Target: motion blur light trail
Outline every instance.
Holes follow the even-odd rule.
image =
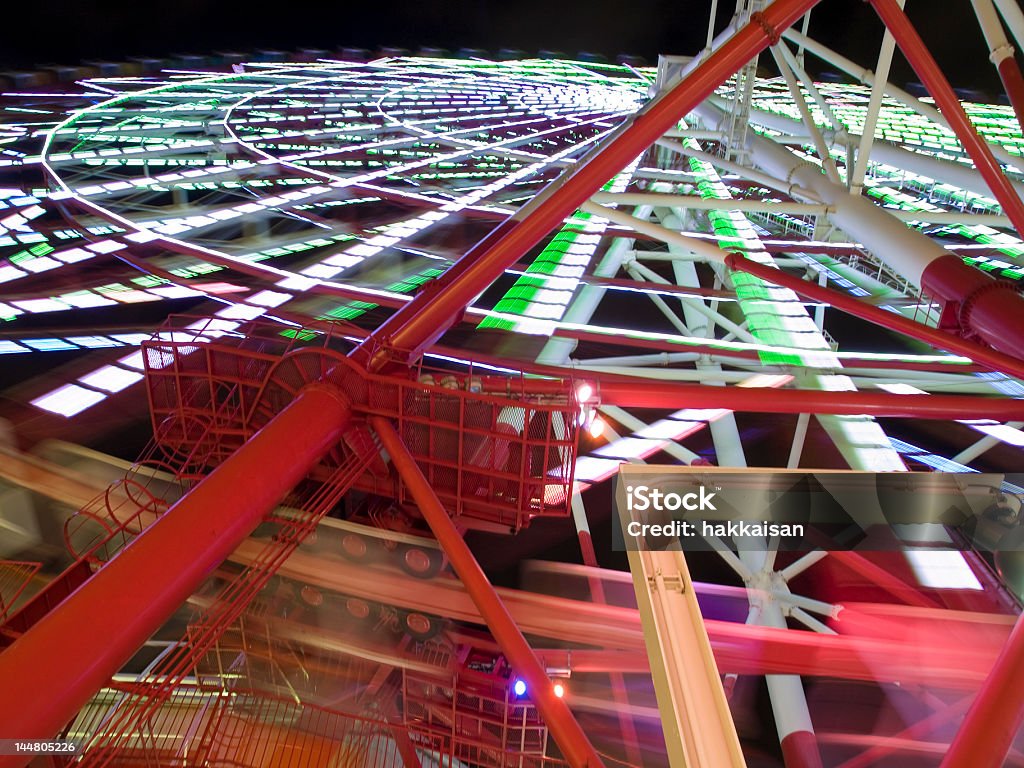
[[[851,190],[952,260],[1019,288],[1024,277],[1024,244],[954,134],[925,106],[891,92],[874,111],[871,86],[803,82],[795,92],[784,78],[756,78],[745,92],[741,73],[652,147],[631,158],[585,202],[480,295],[426,357],[453,373],[510,372],[576,378],[582,446],[575,464],[573,518],[588,567],[597,562],[588,522],[607,525],[606,482],[624,462],[652,461],[899,471],[907,469],[1010,470],[1020,466],[1024,385],[966,330],[955,355],[911,334],[881,330],[835,309],[841,298],[951,334],[948,317],[915,266],[878,250],[867,231],[844,231],[841,201]],[[98,429],[105,418],[130,420],[146,373],[144,342],[170,314],[204,314],[156,332],[162,341],[203,346],[242,339],[250,321],[265,321],[276,339],[308,343],[327,325],[349,345],[363,340],[416,295],[443,297],[447,268],[585,156],[608,141],[687,63],[665,60],[659,69],[539,59],[503,62],[396,57],[369,61],[246,63],[226,72],[167,71],[156,76],[87,77],[68,87],[3,94],[0,102],[0,348],[13,382],[3,414],[35,437]],[[749,621],[709,618],[712,648],[726,675],[768,674],[779,740],[812,730],[785,713],[812,706],[818,678],[841,678],[887,698],[887,713],[913,721],[924,705],[884,686],[907,681],[945,695],[977,688],[1008,633],[1009,620],[983,618],[985,610],[1006,610],[978,556],[920,546],[881,566],[853,553],[835,556],[799,580],[824,554],[788,562],[725,560],[751,594]],[[433,671],[422,639],[444,618],[452,642],[471,647],[462,626],[480,624],[480,614],[444,573],[410,587],[406,577],[303,550],[287,561],[248,619],[279,627],[288,642],[324,654],[347,645],[326,626],[267,608],[282,603],[319,616],[397,623],[411,632],[399,649],[368,649],[370,631],[353,654]],[[604,599],[622,585],[591,567],[585,577],[590,625],[559,614],[556,599],[503,591],[523,630],[574,647],[547,650],[552,693],[593,719],[595,742],[619,744],[632,764],[661,764],[650,680],[594,679],[572,665],[573,652],[606,675],[622,653],[631,675],[644,667],[636,605]],[[1024,139],[1010,107],[968,103],[965,110],[1019,189]],[[829,291],[813,297],[725,265],[729,251]],[[924,405],[893,418],[867,416],[867,395],[883,405],[931,401],[944,418],[923,418]],[[947,413],[964,402],[1002,406],[1008,422]],[[525,702],[543,692],[507,668],[500,685]],[[346,669],[346,675],[388,701],[386,674]],[[952,643],[926,636],[945,622],[969,648],[947,665]],[[823,169],[842,194],[838,203],[808,181],[808,166]],[[919,604],[963,610],[885,609],[871,601],[909,595]],[[699,586],[703,609],[723,611],[736,595]],[[672,391],[723,396],[728,402],[675,402]],[[763,167],[767,140],[793,169]],[[805,694],[779,678],[798,674],[815,679]],[[150,353],[149,374],[179,363]],[[826,728],[822,746],[842,750],[842,735]],[[439,706],[431,681],[422,689],[425,711]],[[525,734],[528,703],[512,704]],[[236,556],[267,545],[252,539],[236,552]],[[864,150],[864,131],[874,131],[874,148]],[[497,669],[475,659],[472,673]]]

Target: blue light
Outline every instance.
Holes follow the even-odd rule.
[[[526,682],[521,679],[516,679],[513,686],[513,691],[517,697],[521,697],[525,695],[527,688]]]

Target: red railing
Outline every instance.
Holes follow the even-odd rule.
[[[0,560],[0,624],[4,623],[9,617],[10,610],[16,601],[40,569],[41,564],[37,562],[31,562]]]
[[[403,375],[366,374],[345,357],[347,343],[332,336],[330,329],[298,330],[251,322],[229,335],[211,336],[212,322],[184,331],[183,324],[198,325],[194,319],[173,318],[165,328],[144,345],[147,381],[155,438],[168,465],[176,466],[179,476],[197,479],[222,462],[311,382],[328,381],[339,386],[351,401],[356,417],[382,416],[395,421],[402,438],[450,515],[502,530],[516,531],[537,516],[568,515],[580,411],[571,380],[529,379],[521,375],[480,374],[471,368],[455,372],[418,366]],[[403,483],[381,463],[356,481],[356,488],[412,505]],[[371,448],[367,433],[354,430],[346,438],[348,450],[359,453]]]
[[[109,765],[163,768],[198,766],[209,768],[272,768],[315,766],[401,768],[405,765],[397,741],[408,739],[423,764],[477,768],[561,768],[567,764],[562,760],[520,750],[515,743],[498,746],[464,736],[447,734],[303,703],[253,690],[208,690],[194,685],[180,688],[153,713]],[[61,736],[78,744],[90,743],[127,697],[146,693],[137,686],[124,685],[102,691]],[[91,761],[88,746],[80,756],[63,760],[65,765],[78,765],[77,760]]]

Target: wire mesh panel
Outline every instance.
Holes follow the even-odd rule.
[[[520,375],[476,375],[472,367],[457,371],[423,368],[388,376],[367,374],[346,359],[344,345],[333,340],[329,331],[297,331],[255,322],[229,334],[211,335],[206,325],[193,322],[187,334],[172,324],[143,345],[155,437],[169,464],[178,463],[180,476],[198,477],[216,466],[313,382],[330,381],[347,395],[357,416],[377,415],[396,420],[400,434],[438,496],[452,516],[480,522],[494,530],[517,531],[537,516],[568,515],[580,411],[571,381],[530,379]],[[413,506],[404,484],[383,466],[356,481],[356,487]],[[377,450],[365,431],[350,430],[346,438],[349,451]]]
[[[243,338],[230,345],[199,333],[170,330],[158,334],[142,347],[155,439],[163,450],[167,463],[177,467],[179,476],[201,476],[234,453],[254,431],[249,424],[248,417],[273,364],[279,358],[262,352],[262,345],[246,345]]]
[[[576,409],[569,387],[548,394],[529,391],[527,379],[422,373],[417,381],[397,381],[400,403],[397,413],[400,434],[439,498],[453,515],[482,519],[514,531],[528,524],[533,516],[567,514],[576,442]],[[385,391],[387,383],[370,376],[371,392]],[[401,502],[410,501],[403,486],[399,487]]]
[[[430,733],[449,730],[455,745],[454,756],[466,764],[501,767],[536,764],[537,760],[543,760],[547,745],[547,728],[530,699],[516,696],[511,689],[510,671],[503,658],[494,652],[470,649],[459,668],[447,674],[431,673],[405,667],[402,674],[402,701],[405,724],[415,731]]]
[[[401,768],[407,764],[402,757],[402,749],[414,751],[421,765],[474,768],[565,767],[565,762],[520,750],[516,744],[495,747],[466,736],[452,735],[447,728],[429,730],[316,706],[247,689],[211,690],[196,686],[184,686],[158,708],[111,765],[153,768],[181,768],[186,765],[207,768],[303,768],[310,766],[337,768]],[[61,736],[80,743],[89,741],[124,701],[124,697],[139,690],[122,686],[101,691]],[[60,758],[64,765],[73,765],[78,758]]]
[[[309,535],[323,517],[349,489],[353,480],[365,467],[366,456],[349,455],[347,462],[338,468],[326,482],[306,482],[290,496],[295,506],[288,511],[273,513],[263,524],[273,532],[263,547],[256,547],[244,566],[215,584],[215,593],[203,598],[200,613],[188,626],[185,638],[169,647],[146,671],[143,677],[144,683],[125,693],[118,705],[85,742],[80,764],[95,767],[116,765],[134,749],[133,745],[167,703],[174,700],[183,681],[195,672],[199,663],[243,612],[305,537]]]
[[[16,601],[41,568],[41,563],[31,562],[0,560],[0,624],[6,621]]]
[[[166,510],[167,504],[164,500],[156,497],[142,484],[132,479],[126,478],[113,484],[65,521],[63,532],[68,551],[78,559],[85,559],[92,565],[98,565],[108,561]]]

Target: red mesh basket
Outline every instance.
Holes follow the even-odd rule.
[[[226,459],[311,382],[329,379],[347,393],[357,416],[378,415],[394,420],[403,440],[449,513],[479,527],[515,532],[536,516],[567,516],[576,449],[579,408],[571,380],[532,380],[521,376],[476,375],[472,368],[456,372],[419,367],[402,375],[368,375],[347,360],[344,346],[326,330],[300,330],[264,323],[250,323],[228,333],[214,321],[175,318],[143,346],[154,434],[167,462],[177,467],[180,476],[198,478]],[[412,507],[411,498],[397,476],[367,473],[355,486]]]

